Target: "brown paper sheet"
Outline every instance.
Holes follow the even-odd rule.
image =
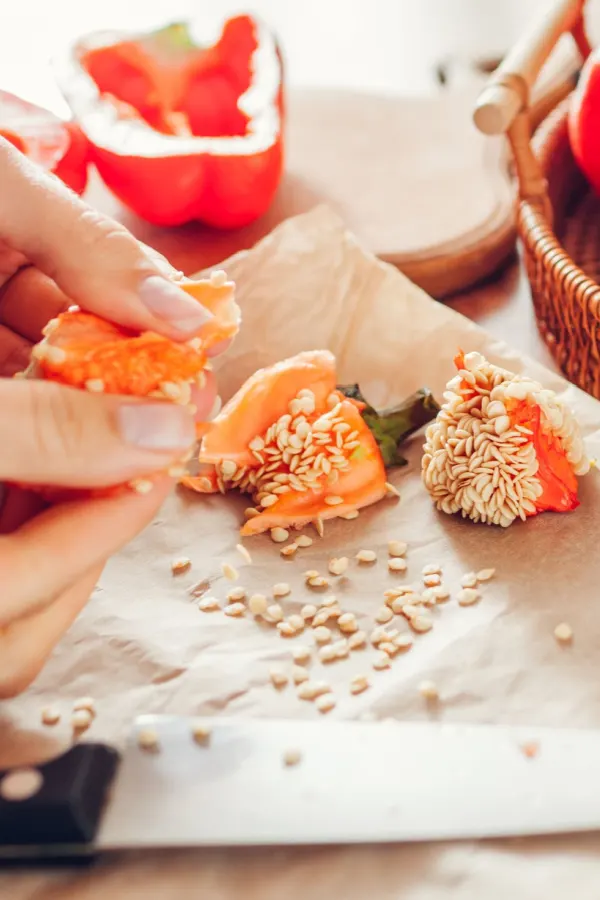
[[[596,552],[600,481],[595,469],[581,483],[581,507],[571,515],[545,515],[503,531],[436,514],[419,478],[421,435],[409,445],[410,466],[393,474],[402,501],[383,501],[352,522],[327,523],[324,539],[305,549],[292,561],[283,560],[268,536],[247,540],[255,564],[246,566],[235,550],[244,501],[177,493],[166,504],[156,521],[108,566],[95,593],[31,689],[24,696],[1,707],[2,717],[17,726],[38,733],[40,707],[57,700],[68,714],[69,700],[86,693],[97,698],[98,716],[88,736],[120,742],[132,717],[141,713],[318,717],[313,705],[299,701],[291,688],[277,693],[268,682],[269,666],[290,660],[292,646],[312,642],[309,634],[290,641],[252,621],[199,612],[187,589],[204,578],[213,580],[212,592],[222,598],[231,585],[222,578],[219,564],[226,559],[240,568],[240,583],[250,591],[267,591],[277,581],[288,581],[294,590],[283,606],[292,612],[313,597],[301,576],[308,567],[324,572],[330,556],[353,556],[360,547],[378,550],[380,562],[373,568],[354,565],[335,589],[345,609],[355,611],[362,627],[370,629],[386,588],[397,582],[418,583],[423,564],[441,562],[446,583],[456,590],[461,573],[488,566],[498,569],[479,606],[461,609],[454,600],[434,611],[435,627],[385,673],[370,670],[371,648],[325,669],[315,662],[312,668],[333,685],[339,701],[330,718],[423,719],[430,715],[416,689],[423,677],[434,679],[442,692],[439,720],[563,726],[600,726],[600,612],[597,608],[600,558]],[[223,395],[227,398],[256,368],[308,348],[329,348],[337,355],[340,382],[359,381],[372,402],[387,404],[426,384],[440,397],[457,347],[480,350],[494,362],[530,374],[555,390],[575,409],[593,456],[600,451],[600,405],[556,375],[516,354],[469,321],[426,296],[392,268],[365,254],[331,211],[321,208],[284,224],[252,250],[235,256],[225,266],[236,282],[244,319],[242,333],[218,372]],[[259,898],[332,898],[459,898],[562,897],[576,884],[579,898],[597,897],[599,836],[469,844],[286,852],[166,854],[106,861],[91,876],[6,876],[7,897],[24,898],[54,885],[61,897],[103,897],[118,884],[118,897],[205,895],[224,900],[242,895]],[[393,537],[409,542],[407,576],[391,576],[386,569],[386,542]],[[348,694],[349,677],[357,672],[369,672],[374,687],[357,698]],[[552,635],[556,623],[568,619],[576,634],[572,647],[560,648]],[[190,573],[172,577],[169,561],[183,554],[194,560]],[[389,772],[391,782],[403,777],[400,771]]]

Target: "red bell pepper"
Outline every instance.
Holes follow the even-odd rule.
[[[240,227],[260,217],[270,205],[280,181],[283,162],[282,133],[283,105],[282,61],[277,44],[269,30],[255,18],[245,14],[226,21],[216,44],[201,46],[194,43],[188,24],[173,24],[153,33],[128,37],[112,33],[92,34],[77,41],[58,76],[64,95],[91,146],[91,157],[104,181],[126,206],[153,225],[174,226],[195,220],[223,229]]]
[[[87,142],[79,128],[72,122],[65,122],[51,112],[8,92],[0,91],[0,136],[7,140],[28,157],[47,171],[55,174],[74,191],[80,194],[85,190],[87,179],[88,153]]]

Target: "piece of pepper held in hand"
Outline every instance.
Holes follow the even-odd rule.
[[[238,228],[253,221],[269,209],[283,171],[282,122],[284,112],[282,62],[275,38],[264,24],[248,14],[226,20],[216,43],[195,44],[189,25],[178,22],[147,34],[97,33],[80,38],[58,68],[59,83],[75,118],[89,142],[91,157],[105,183],[121,201],[141,218],[161,226],[176,226],[196,219],[216,228]]]
[[[523,520],[544,511],[567,512],[579,506],[577,476],[585,474],[590,467],[578,425],[569,409],[562,404],[554,393],[526,376],[517,375],[489,363],[480,353],[459,353],[454,360],[459,373],[448,383],[441,412],[427,428],[422,463],[423,480],[438,509],[449,514],[459,514],[474,521],[506,527],[519,518]]]
[[[184,478],[181,483],[197,492],[206,493],[236,489],[251,494],[255,506],[242,531],[242,535],[252,535],[277,527],[302,526],[315,522],[355,514],[356,510],[377,502],[391,492],[386,477],[386,466],[378,440],[391,437],[385,431],[385,420],[369,407],[353,385],[351,389],[336,388],[335,358],[329,351],[308,351],[256,372],[224,407],[211,425],[201,444],[199,456],[200,469],[197,476]],[[417,427],[405,413],[405,430],[400,429],[395,409],[388,412],[398,442]],[[367,410],[379,433],[370,427],[364,415]],[[346,398],[344,389],[355,395]],[[435,415],[437,405],[427,419]]]
[[[214,271],[208,279],[178,282],[178,286],[204,306],[213,316],[197,336],[186,342],[177,342],[153,332],[136,333],[74,307],[60,315],[46,326],[44,339],[33,348],[31,369],[35,376],[91,392],[145,398],[154,398],[185,405],[191,404],[194,387],[203,388],[210,349],[235,337],[240,325],[240,311],[234,299],[235,286],[222,271]],[[113,493],[114,489],[93,490],[94,495]],[[145,490],[149,481],[145,478],[138,489]]]

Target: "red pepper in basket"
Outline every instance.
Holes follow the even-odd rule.
[[[79,128],[72,122],[63,121],[51,112],[27,101],[11,93],[0,91],[0,136],[7,140],[45,170],[56,175],[73,190],[80,194],[85,190],[87,179],[88,151],[86,140]]]
[[[195,219],[222,229],[241,227],[261,216],[270,205],[281,178],[283,94],[281,57],[273,34],[255,18],[245,15],[226,21],[217,42],[209,46],[195,45],[187,24],[173,24],[152,33],[130,37],[112,34],[95,34],[77,41],[60,76],[63,92],[90,143],[92,159],[107,186],[140,217],[156,225],[175,226]]]

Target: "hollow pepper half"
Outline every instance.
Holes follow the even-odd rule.
[[[282,133],[283,105],[282,61],[274,35],[260,22],[249,14],[226,20],[215,44],[195,44],[189,24],[172,24],[152,33],[130,36],[112,33],[93,34],[79,39],[58,71],[59,83],[75,117],[89,141],[92,159],[106,184],[128,208],[147,221],[160,226],[177,226],[195,219],[221,229],[239,228],[261,216],[269,207],[281,178],[283,162]]]
[[[33,104],[9,92],[0,91],[0,136],[8,141],[43,169],[56,175],[73,190],[79,194],[84,192],[87,181],[88,153],[87,141],[78,126],[73,122],[64,121],[48,110]]]

